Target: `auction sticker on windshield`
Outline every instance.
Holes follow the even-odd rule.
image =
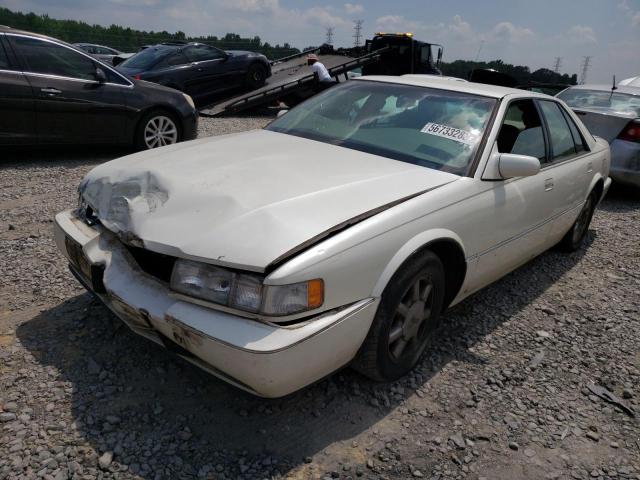
[[[479,140],[479,134],[457,128],[431,122],[428,122],[421,130],[421,132],[445,138],[468,145],[473,145]]]

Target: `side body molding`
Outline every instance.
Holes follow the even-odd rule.
[[[463,243],[459,236],[453,231],[446,229],[432,229],[427,231],[420,233],[413,237],[408,241],[399,249],[386,266],[381,275],[378,279],[372,293],[373,297],[379,297],[394,274],[407,259],[414,253],[431,243],[441,240],[448,240],[456,242],[464,253],[466,259],[468,257]],[[469,273],[467,270],[467,278]]]

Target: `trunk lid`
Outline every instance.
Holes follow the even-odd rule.
[[[605,139],[610,143],[618,136],[628,123],[636,118],[636,114],[629,112],[618,112],[608,108],[584,108],[574,107],[574,111],[592,134]]]

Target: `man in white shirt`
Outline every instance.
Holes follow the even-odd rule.
[[[309,54],[307,57],[307,62],[311,67],[312,71],[318,76],[319,86],[320,91],[324,90],[336,84],[334,80],[333,80],[325,66],[319,61],[318,57],[314,54]]]

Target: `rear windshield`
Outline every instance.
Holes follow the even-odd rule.
[[[149,69],[173,51],[173,48],[165,46],[156,46],[152,47],[149,47],[136,54],[120,64],[121,67],[139,69],[144,70]]]
[[[496,103],[495,99],[453,91],[372,81],[350,81],[325,91],[303,103],[270,124],[268,130],[294,135],[382,156],[430,168],[462,175],[466,173]]]
[[[570,88],[557,95],[572,108],[583,108],[608,109],[620,112],[633,113],[640,117],[640,95],[633,95],[608,91]]]

